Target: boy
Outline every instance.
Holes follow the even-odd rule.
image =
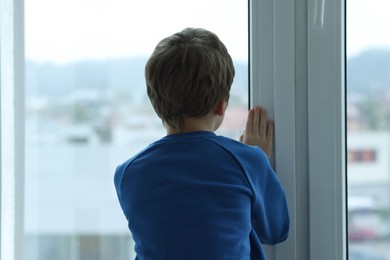
[[[167,130],[167,136],[155,142],[116,169],[114,181],[120,204],[126,217],[135,242],[136,259],[167,259],[180,260],[201,259],[265,259],[261,243],[274,244],[287,239],[289,227],[289,218],[284,191],[269,163],[272,148],[273,130],[272,122],[267,121],[266,110],[258,107],[249,111],[245,132],[240,138],[240,142],[213,134],[222,123],[227,105],[234,72],[232,60],[225,47],[216,35],[206,30],[189,28],[162,40],[157,46],[146,64],[145,73],[148,95],[154,108]]]

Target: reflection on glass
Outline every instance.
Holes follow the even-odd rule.
[[[193,1],[172,0],[168,1],[134,1],[112,0],[108,1],[74,0],[26,0],[26,168],[25,217],[25,260],[73,260],[90,259],[99,260],[112,259],[123,260],[134,259],[133,244],[126,222],[117,201],[113,183],[113,174],[116,166],[151,142],[165,135],[164,128],[154,112],[147,98],[144,80],[144,67],[146,60],[159,40],[186,27],[203,27],[216,33],[226,45],[235,61],[236,73],[226,118],[219,132],[237,139],[245,121],[248,97],[247,58],[247,1],[223,1],[223,11],[220,1],[197,0]]]
[[[388,1],[378,0],[371,1],[365,0],[351,1],[347,2],[347,111],[348,167],[348,224],[349,260],[363,259],[382,260],[390,259],[390,72],[390,35],[384,35],[387,27],[382,26],[390,24],[390,19],[386,11],[390,6]]]

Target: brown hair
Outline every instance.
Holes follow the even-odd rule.
[[[145,75],[148,95],[157,114],[165,124],[175,129],[181,129],[184,117],[190,117],[199,118],[208,114],[214,109],[218,102],[225,98],[229,98],[229,93],[235,72],[232,60],[225,46],[215,34],[209,31],[202,29],[187,28],[182,31],[175,34],[160,41],[148,61],[145,68]]]

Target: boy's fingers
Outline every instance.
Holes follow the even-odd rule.
[[[239,140],[241,142],[243,142],[244,138],[245,131],[244,133],[240,135]]]
[[[259,132],[261,137],[266,138],[267,132],[267,114],[265,109],[261,109],[260,112],[261,113],[260,115]]]
[[[274,131],[274,125],[273,121],[269,120],[267,123],[267,129],[266,138],[269,143],[272,143],[273,139]]]
[[[261,109],[260,107],[257,107],[254,109],[253,122],[252,128],[253,134],[258,134],[259,132],[260,117]]]
[[[246,125],[245,133],[250,134],[252,134],[253,120],[253,116],[254,112],[253,109],[250,109],[248,113],[248,115]]]

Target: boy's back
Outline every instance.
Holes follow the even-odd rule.
[[[118,167],[115,174],[115,184],[120,204],[126,217],[135,242],[135,250],[139,259],[158,259],[181,260],[199,259],[203,260],[228,259],[264,259],[264,254],[260,243],[274,244],[286,239],[289,227],[289,219],[285,194],[275,174],[270,166],[268,157],[272,155],[273,124],[267,117],[266,110],[260,107],[249,110],[246,127],[238,142],[224,137],[218,137],[214,133],[222,124],[229,101],[230,91],[235,72],[233,62],[225,46],[215,34],[203,29],[188,28],[160,41],[145,66],[145,76],[148,96],[157,114],[161,119],[167,131],[167,136],[151,145],[134,157]]]
[[[251,259],[264,259],[259,239],[262,243],[272,244],[282,241],[287,237],[289,225],[287,208],[283,190],[274,173],[265,154],[258,147],[251,147],[230,139],[218,136],[208,131],[195,132],[169,135],[154,143],[134,157],[118,167],[115,176],[115,184],[120,202],[127,219],[136,245],[135,249],[139,259]]]

